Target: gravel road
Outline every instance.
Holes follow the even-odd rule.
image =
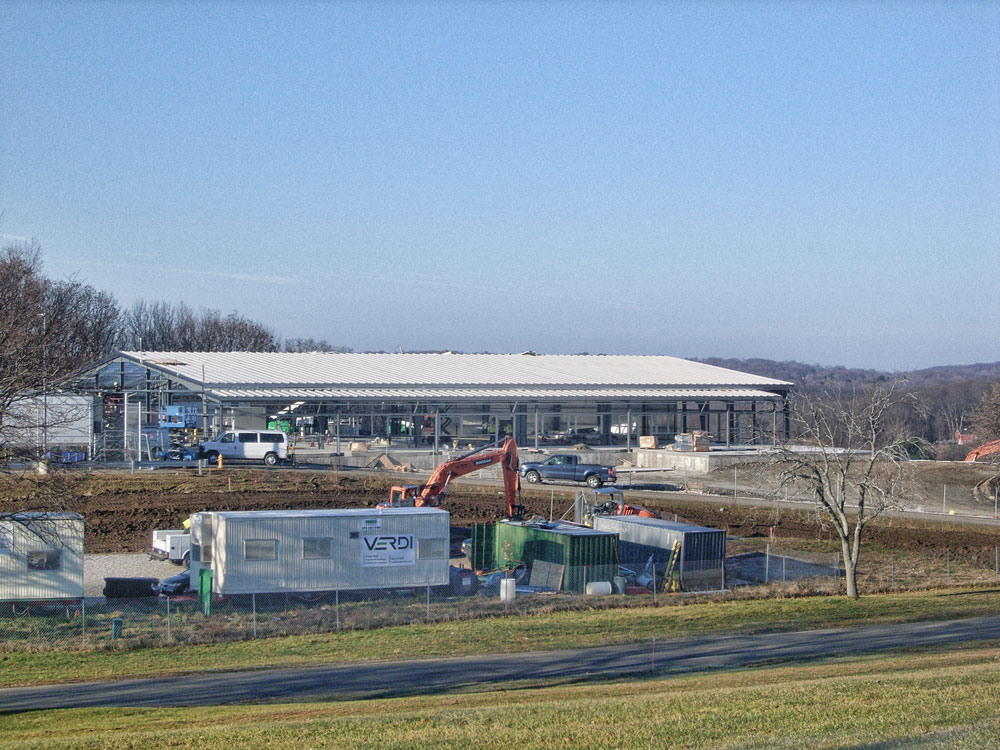
[[[165,561],[150,560],[147,554],[86,554],[84,560],[84,596],[89,597],[102,596],[106,577],[135,577],[163,579],[182,572],[184,568]]]

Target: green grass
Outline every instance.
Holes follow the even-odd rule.
[[[827,748],[873,746],[883,748],[996,747],[1000,740],[1000,648],[976,648],[832,660],[801,666],[785,666],[672,677],[525,689],[515,689],[378,700],[159,709],[78,709],[7,715],[0,724],[0,746],[12,748],[176,748],[261,747],[303,750],[316,747],[339,748],[494,749],[613,748]]]
[[[990,615],[1000,612],[1000,588],[883,594],[852,600],[840,596],[749,600],[700,601],[676,597],[668,599],[674,606],[574,611],[339,632],[221,643],[127,650],[0,652],[0,686],[7,686],[164,675],[202,671],[265,668],[328,662],[398,660],[409,658],[521,652],[680,637],[708,633],[747,633]]]

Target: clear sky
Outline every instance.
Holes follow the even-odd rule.
[[[1000,2],[938,2],[55,2],[6,0],[0,9],[0,240],[38,239],[50,277],[77,276],[127,305],[142,297],[240,313],[287,337],[314,337],[356,349],[639,353],[770,358],[891,369],[1000,360]]]

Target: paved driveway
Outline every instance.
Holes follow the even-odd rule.
[[[715,636],[574,650],[358,664],[339,664],[238,672],[210,673],[164,678],[5,689],[0,691],[0,711],[21,711],[72,707],[220,705],[250,701],[367,698],[412,693],[442,692],[464,686],[514,682],[531,683],[742,667],[777,661],[793,662],[821,657],[841,656],[904,647],[923,647],[1000,640],[1000,616],[969,619],[764,634]]]

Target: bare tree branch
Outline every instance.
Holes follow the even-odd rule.
[[[899,430],[899,423],[893,420],[893,412],[906,397],[899,393],[897,382],[860,388],[798,395],[792,403],[792,439],[779,446],[765,464],[765,469],[777,477],[777,493],[789,487],[805,488],[823,519],[833,527],[841,544],[845,565],[847,594],[852,597],[858,597],[856,573],[865,527],[888,511],[900,508],[903,474],[901,465],[914,441]]]

